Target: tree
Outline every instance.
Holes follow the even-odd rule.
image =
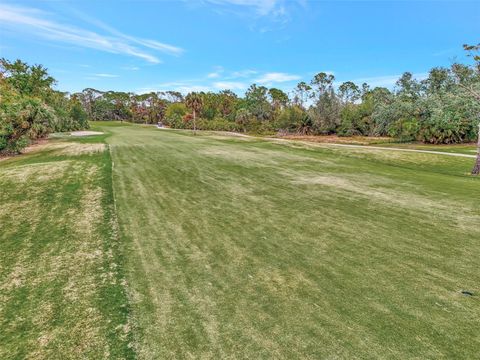
[[[166,91],[165,94],[167,98],[167,100],[173,103],[177,103],[185,101],[183,96],[180,92],[176,91]]]
[[[65,131],[89,127],[83,116],[83,109],[73,100],[68,98],[68,94],[57,91],[52,88],[55,83],[55,79],[49,75],[46,69],[40,65],[29,65],[19,60],[12,62],[2,58],[0,62],[0,153],[18,153],[32,141],[45,137],[52,131]]]
[[[426,91],[428,95],[440,94],[443,93],[451,88],[452,82],[450,72],[447,68],[437,67],[430,70],[428,78],[422,82],[423,87],[424,85]]]
[[[359,99],[361,94],[361,92],[358,86],[354,83],[350,81],[348,81],[341,84],[338,89],[340,94],[340,96],[345,104],[353,103]]]
[[[12,62],[9,61],[4,58],[0,58],[0,67],[3,77],[7,83],[21,95],[35,96],[43,98],[50,92],[52,91],[51,87],[55,84],[55,79],[49,75],[47,69],[40,65],[33,65],[31,66],[26,63],[19,60]]]
[[[296,103],[301,106],[304,107],[305,103],[311,98],[312,94],[311,95],[312,88],[311,86],[304,82],[299,82],[301,83],[298,83],[294,91],[295,91],[295,103]]]
[[[18,154],[22,149],[28,145],[30,139],[35,139],[46,136],[50,130],[49,123],[54,119],[55,115],[53,109],[44,103],[38,98],[24,96],[10,89],[4,83],[0,85],[0,92],[2,96],[0,104],[0,153],[13,154]]]
[[[479,175],[480,173],[480,124],[479,122],[478,129],[478,133],[477,152],[477,156],[475,164],[473,169],[472,170],[472,175]]]
[[[361,95],[362,101],[363,99],[370,91],[370,86],[366,83],[364,83],[366,82],[362,83],[361,88]]]
[[[237,95],[230,90],[224,90],[220,92],[219,97],[220,95],[219,108],[220,112],[223,117],[226,117],[233,113],[238,99]]]
[[[202,101],[201,118],[211,120],[215,118],[219,112],[221,95],[213,92],[208,92],[206,93],[201,93]]]
[[[309,117],[304,108],[299,105],[292,105],[294,106],[289,106],[282,110],[278,118],[277,122],[278,130],[285,132],[295,131],[297,133],[304,135],[310,133],[312,125],[311,119]]]
[[[466,76],[465,71],[461,72],[458,66],[451,68],[456,75],[459,80],[459,85],[466,90],[469,94],[475,101],[480,102],[480,57],[479,53],[480,49],[480,43],[476,45],[463,45],[465,52],[466,50],[475,61],[475,65],[473,70],[474,74],[473,76]],[[472,170],[472,175],[480,175],[480,121],[478,126],[479,126],[477,150],[477,156],[475,164]],[[472,78],[474,79],[472,82]]]
[[[71,97],[70,102],[70,108],[69,110],[70,114],[69,114],[74,123],[76,128],[75,130],[86,128],[88,128],[88,122],[87,115],[80,103],[77,96],[75,96],[75,95]]]
[[[413,74],[409,72],[405,72],[396,83],[397,89],[397,95],[403,99],[401,100],[408,101],[414,101],[418,99],[420,95],[420,91],[421,87],[417,80],[413,78]]]
[[[186,96],[185,100],[185,104],[193,113],[193,130],[195,136],[196,134],[196,115],[202,108],[203,103],[202,96],[199,94],[195,92],[191,92]]]
[[[260,121],[265,121],[270,119],[271,115],[271,106],[268,100],[267,93],[268,95],[268,89],[264,86],[257,86],[256,84],[252,84],[247,90],[245,94],[245,100],[246,106],[250,113],[254,116]]]
[[[333,85],[335,78],[332,74],[329,74],[322,72],[315,75],[311,83],[315,90],[316,100],[314,105],[310,107],[309,112],[310,117],[313,121],[314,129],[317,133],[326,134],[334,133],[340,123],[340,115],[341,105],[339,100],[335,93]]]
[[[275,88],[268,89],[268,93],[270,97],[272,105],[274,109],[275,110],[285,106],[289,100],[288,96],[286,93],[279,89]]]
[[[235,120],[238,125],[243,128],[243,132],[246,132],[246,127],[251,117],[251,113],[247,110],[249,109],[242,108],[237,111]]]
[[[324,93],[329,92],[333,91],[333,83],[335,79],[334,75],[325,73],[326,72],[321,72],[317,74],[316,74],[311,82],[312,86],[316,87],[316,95],[318,100]]]

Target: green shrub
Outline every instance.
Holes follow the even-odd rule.
[[[402,118],[390,124],[388,128],[388,135],[395,138],[405,142],[410,141],[416,140],[418,136],[420,125],[417,119],[413,118],[404,119]]]

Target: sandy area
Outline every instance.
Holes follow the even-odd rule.
[[[70,133],[72,134],[70,135],[75,136],[84,136],[99,135],[103,134],[103,132],[91,131],[75,131]]]

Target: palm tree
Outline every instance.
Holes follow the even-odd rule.
[[[195,136],[196,134],[196,113],[200,111],[203,105],[203,101],[202,96],[198,93],[194,92],[191,92],[186,96],[185,100],[185,104],[191,111],[192,109],[193,117],[193,130]]]

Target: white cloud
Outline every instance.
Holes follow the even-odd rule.
[[[125,36],[125,38],[142,45],[149,48],[173,55],[181,55],[184,51],[184,49],[174,46],[156,41],[154,40],[140,39],[129,36]]]
[[[291,17],[290,10],[295,7],[306,7],[306,0],[200,0],[200,3],[207,4],[213,7],[213,11],[219,14],[235,15],[245,19],[248,24],[248,28],[253,31],[263,33],[277,29],[282,28],[291,21]]]
[[[218,90],[226,90],[224,89],[233,90],[242,90],[248,88],[248,85],[242,82],[233,82],[225,81],[221,81],[219,82],[215,82],[213,85],[214,88]]]
[[[209,86],[199,85],[183,85],[185,86],[180,86],[175,88],[174,90],[181,92],[183,94],[187,94],[191,92],[208,92],[212,90]]]
[[[73,12],[78,15],[82,19],[114,35],[124,39],[141,45],[148,48],[158,50],[162,52],[177,56],[182,54],[184,51],[184,49],[168,44],[164,43],[154,40],[139,38],[127,35],[106,24],[83,13],[76,10]]]
[[[106,73],[97,73],[92,75],[96,77],[109,78],[114,78],[118,77],[118,75]]]
[[[377,87],[381,87],[392,88],[394,87],[396,83],[402,75],[401,74],[389,75],[361,78],[349,80],[357,84],[367,83],[371,88]],[[412,77],[418,80],[423,80],[428,77],[428,73],[415,73]],[[344,81],[336,81],[335,84],[340,84]]]
[[[290,74],[277,72],[273,72],[271,73],[266,73],[260,77],[255,80],[255,82],[262,84],[278,83],[292,81],[301,79],[301,77],[297,75]]]
[[[207,73],[207,78],[216,78],[220,77],[220,74],[217,72],[213,72],[208,74]]]
[[[254,9],[257,14],[262,16],[270,14],[277,10],[277,7],[280,1],[278,0],[205,0],[208,2],[213,4],[222,5],[232,5],[240,7],[250,8]]]
[[[207,78],[208,78],[212,79],[221,77],[222,73],[223,75],[224,70],[222,66],[216,66],[214,69],[214,71],[207,74]]]
[[[122,69],[125,70],[134,71],[138,71],[140,68],[136,66],[123,66]]]
[[[256,70],[248,70],[248,69],[246,70],[236,71],[231,73],[231,75],[227,77],[228,79],[247,78],[252,76],[258,73]]]
[[[146,50],[147,49],[160,51],[172,55],[178,55],[182,53],[183,49],[167,44],[164,44],[154,40],[143,39],[123,34],[108,26],[100,22],[96,22],[98,26],[109,32],[109,35],[104,35],[97,32],[74,26],[61,23],[48,19],[48,14],[37,9],[17,6],[5,5],[0,5],[0,28],[9,28],[18,32],[24,32],[47,39],[70,44],[81,47],[94,49],[111,53],[127,55],[140,58],[151,63],[159,64],[161,61],[157,56]]]
[[[190,92],[205,92],[212,91],[212,88],[209,86],[189,83],[187,80],[183,82],[169,82],[161,83],[145,87],[140,88],[136,90],[136,93],[142,94],[143,93],[157,92],[168,91],[178,91],[182,93],[182,94],[186,94]]]

